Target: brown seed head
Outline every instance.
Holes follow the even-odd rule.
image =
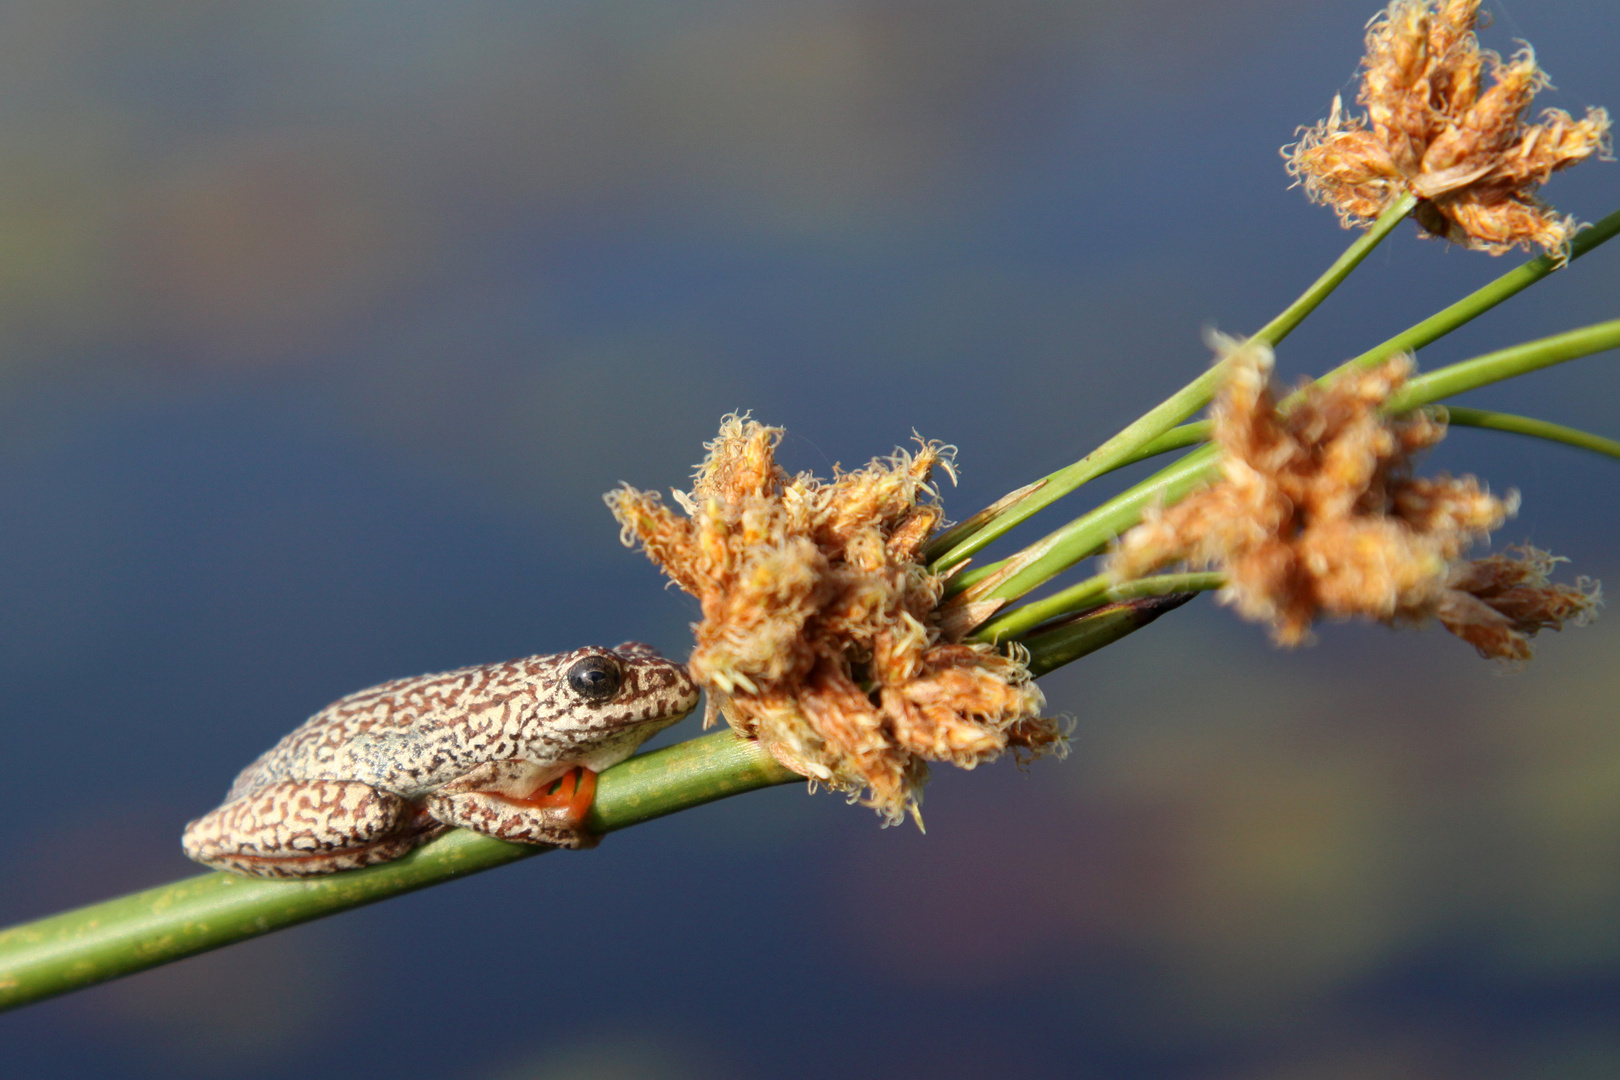
[[[1580,627],[1593,619],[1602,603],[1600,583],[1583,576],[1573,586],[1549,583],[1549,575],[1556,563],[1568,561],[1527,544],[1492,556],[1459,565],[1452,572],[1434,613],[1447,629],[1475,646],[1483,657],[1511,662],[1527,661],[1532,655],[1528,638],[1543,629],[1560,630],[1566,621]]]
[[[789,477],[774,461],[781,431],[735,415],[726,417],[689,494],[674,493],[685,514],[666,508],[657,495],[624,486],[606,496],[627,544],[639,543],[671,579],[700,600],[703,613],[689,667],[710,695],[709,723],[719,711],[741,733],[759,738],[786,767],[875,807],[890,823],[915,810],[930,761],[947,761],[969,769],[1011,749],[1022,757],[1063,750],[1058,723],[1040,716],[1045,701],[1019,656],[944,640],[936,611],[943,584],[917,561],[920,549],[943,515],[928,479],[935,468],[951,471],[951,448],[920,440],[916,453],[901,452],[825,482],[807,474]]]
[[[1420,197],[1416,218],[1431,234],[1493,254],[1534,245],[1561,256],[1578,226],[1573,217],[1560,217],[1534,193],[1553,173],[1594,155],[1612,158],[1609,114],[1592,107],[1580,121],[1561,110],[1545,110],[1536,124],[1525,123],[1535,94],[1550,84],[1527,45],[1506,62],[1496,53],[1480,48],[1473,32],[1479,0],[1396,0],[1369,23],[1359,99],[1366,115],[1349,116],[1336,96],[1328,119],[1300,131],[1298,142],[1282,148],[1288,169],[1314,201],[1332,206],[1346,226],[1369,223],[1408,191]]]
[[[1445,426],[1438,416],[1422,412],[1390,419],[1380,409],[1414,370],[1410,357],[1398,355],[1373,368],[1350,371],[1325,388],[1307,384],[1294,408],[1280,412],[1270,382],[1272,352],[1263,342],[1236,343],[1222,339],[1216,345],[1230,360],[1228,380],[1214,407],[1214,439],[1221,451],[1223,479],[1170,507],[1156,510],[1120,539],[1107,565],[1117,579],[1138,577],[1172,561],[1220,567],[1229,579],[1221,598],[1251,620],[1269,623],[1276,641],[1291,646],[1307,640],[1314,619],[1362,616],[1388,621],[1418,619],[1435,613],[1455,560],[1471,544],[1502,524],[1516,508],[1516,496],[1495,498],[1473,477],[1412,478],[1410,456],[1442,439]]]

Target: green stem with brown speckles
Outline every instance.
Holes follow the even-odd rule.
[[[205,874],[0,931],[0,1009],[12,1008],[308,921],[526,858],[553,849],[511,843],[456,829],[397,860],[358,870],[302,879],[256,879],[223,872]],[[602,773],[588,824],[592,831],[606,833],[746,791],[802,779],[779,765],[757,744],[724,731],[632,758]]]
[[[0,931],[0,1010],[13,1008],[270,932],[543,853],[551,849],[514,844],[457,829],[403,857],[374,867],[305,879],[265,881],[217,871]],[[602,773],[588,824],[595,833],[609,832],[732,795],[802,779],[773,760],[759,744],[721,732],[632,758]],[[1134,596],[1055,622],[1045,621],[1066,610],[1125,595],[1096,580],[1005,614],[991,633],[1010,634],[1029,650],[1030,670],[1039,676],[1118,640],[1189,599],[1192,593]],[[1212,449],[1206,446],[1048,537],[1044,557],[991,595],[1013,598],[1091,552],[1135,521],[1153,500],[1171,501],[1210,478],[1217,467]],[[1409,384],[1397,407],[1413,407],[1451,394],[1620,344],[1620,320],[1521,345],[1433,372]],[[1150,453],[1192,444],[1208,435],[1204,425],[1165,430],[1194,410],[1187,402],[1207,395],[1215,380],[1208,375],[1104,448],[1110,453],[1078,464],[1074,476],[1089,478]],[[1365,363],[1426,342],[1551,272],[1550,260],[1534,260],[1493,285],[1352,362]],[[1030,487],[970,522],[981,544],[1025,517],[1033,496],[1043,505],[1062,493]],[[1613,441],[1522,418],[1479,413],[1477,423],[1614,453]],[[1357,246],[1294,306],[1257,335],[1274,342],[1288,332],[1375,241]],[[1217,575],[1180,575],[1135,584],[1138,591],[1165,588],[1203,589],[1219,584]],[[1620,232],[1619,213],[1576,239],[1572,258]],[[969,538],[958,532],[948,559],[964,557]],[[1390,214],[1385,231],[1400,218]]]
[[[552,848],[519,845],[458,828],[398,859],[364,869],[300,879],[256,879],[223,872],[209,873],[0,931],[0,1010],[10,1009],[281,929],[544,853]],[[759,743],[739,737],[726,730],[634,757],[601,773],[587,827],[601,835],[747,791],[804,780],[775,761]],[[1114,605],[1028,639],[1032,670],[1041,675],[1130,634],[1186,598]]]

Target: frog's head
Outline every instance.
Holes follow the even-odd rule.
[[[583,725],[603,732],[646,726],[649,734],[686,716],[698,703],[700,692],[684,665],[664,658],[652,647],[639,642],[625,642],[611,649],[591,646],[564,655],[558,667],[560,691],[571,703],[570,711]]]

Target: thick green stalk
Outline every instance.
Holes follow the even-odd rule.
[[[0,1012],[281,929],[544,853],[551,848],[512,844],[463,830],[455,830],[397,860],[364,869],[306,879],[265,881],[216,871],[0,931]],[[602,773],[587,826],[601,835],[743,792],[804,779],[781,766],[757,743],[724,731],[634,757]],[[1028,639],[1031,670],[1039,676],[1136,631],[1191,596],[1158,596],[1112,605]]]
[[[457,829],[397,860],[356,871],[295,880],[254,879],[221,872],[206,874],[0,931],[0,1009],[12,1008],[259,935],[522,859],[552,849],[509,843]],[[725,731],[638,756],[602,773],[588,826],[603,834],[742,792],[803,779],[780,766],[759,745]]]
[[[1126,464],[1141,449],[1208,404],[1221,382],[1223,366],[1217,364],[1169,397],[1079,461],[1044,478],[1021,497],[989,513],[980,513],[929,543],[922,556],[940,572],[958,564],[1045,507],[1094,478]],[[1411,211],[1417,200],[1409,195],[1402,198],[1366,230],[1306,291],[1252,337],[1275,346],[1315,309]]]

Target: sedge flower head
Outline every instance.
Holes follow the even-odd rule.
[[[1476,647],[1482,657],[1514,663],[1530,660],[1532,653],[1528,638],[1543,629],[1560,630],[1566,621],[1580,627],[1593,619],[1602,603],[1600,583],[1582,575],[1573,586],[1549,582],[1550,574],[1556,564],[1567,560],[1526,544],[1482,559],[1458,565],[1452,572],[1434,614],[1449,631]]]
[[[1289,168],[1312,200],[1332,206],[1346,226],[1369,223],[1409,191],[1420,198],[1415,216],[1429,233],[1492,254],[1535,245],[1561,258],[1579,224],[1571,217],[1559,215],[1535,194],[1551,174],[1594,155],[1611,157],[1610,120],[1605,109],[1591,107],[1580,121],[1560,109],[1547,109],[1534,124],[1525,122],[1534,97],[1550,83],[1527,45],[1508,60],[1480,47],[1473,32],[1479,0],[1396,0],[1369,23],[1358,102],[1366,114],[1350,116],[1337,96],[1327,119],[1301,132],[1297,142],[1282,149]]]
[[[922,566],[918,554],[942,516],[930,473],[952,470],[952,448],[928,442],[825,481],[806,474],[788,476],[774,460],[782,431],[733,414],[725,418],[689,493],[674,492],[680,512],[665,505],[657,494],[623,486],[605,496],[628,546],[638,543],[676,584],[699,599],[703,614],[688,667],[709,695],[708,724],[721,713],[739,733],[760,739],[777,760],[795,772],[873,806],[890,824],[915,811],[930,760],[970,768],[1011,750],[1025,758],[1064,748],[1058,722],[1041,716],[1045,700],[1019,654],[946,640],[935,611],[943,590],[942,579]]]
[[[1108,571],[1118,579],[1138,577],[1166,563],[1181,561],[1220,568],[1228,579],[1220,597],[1249,619],[1270,624],[1275,641],[1288,646],[1304,642],[1315,619],[1362,616],[1386,621],[1419,621],[1437,613],[1456,560],[1470,544],[1497,528],[1516,510],[1516,495],[1498,499],[1473,477],[1414,477],[1409,473],[1412,455],[1442,440],[1446,426],[1438,416],[1420,411],[1404,417],[1387,417],[1381,409],[1414,370],[1410,357],[1399,354],[1374,367],[1349,371],[1325,387],[1308,384],[1288,411],[1279,411],[1270,378],[1272,351],[1261,341],[1239,344],[1221,338],[1228,376],[1213,409],[1214,439],[1221,453],[1223,479],[1167,508],[1156,509],[1121,538],[1109,560]]]

